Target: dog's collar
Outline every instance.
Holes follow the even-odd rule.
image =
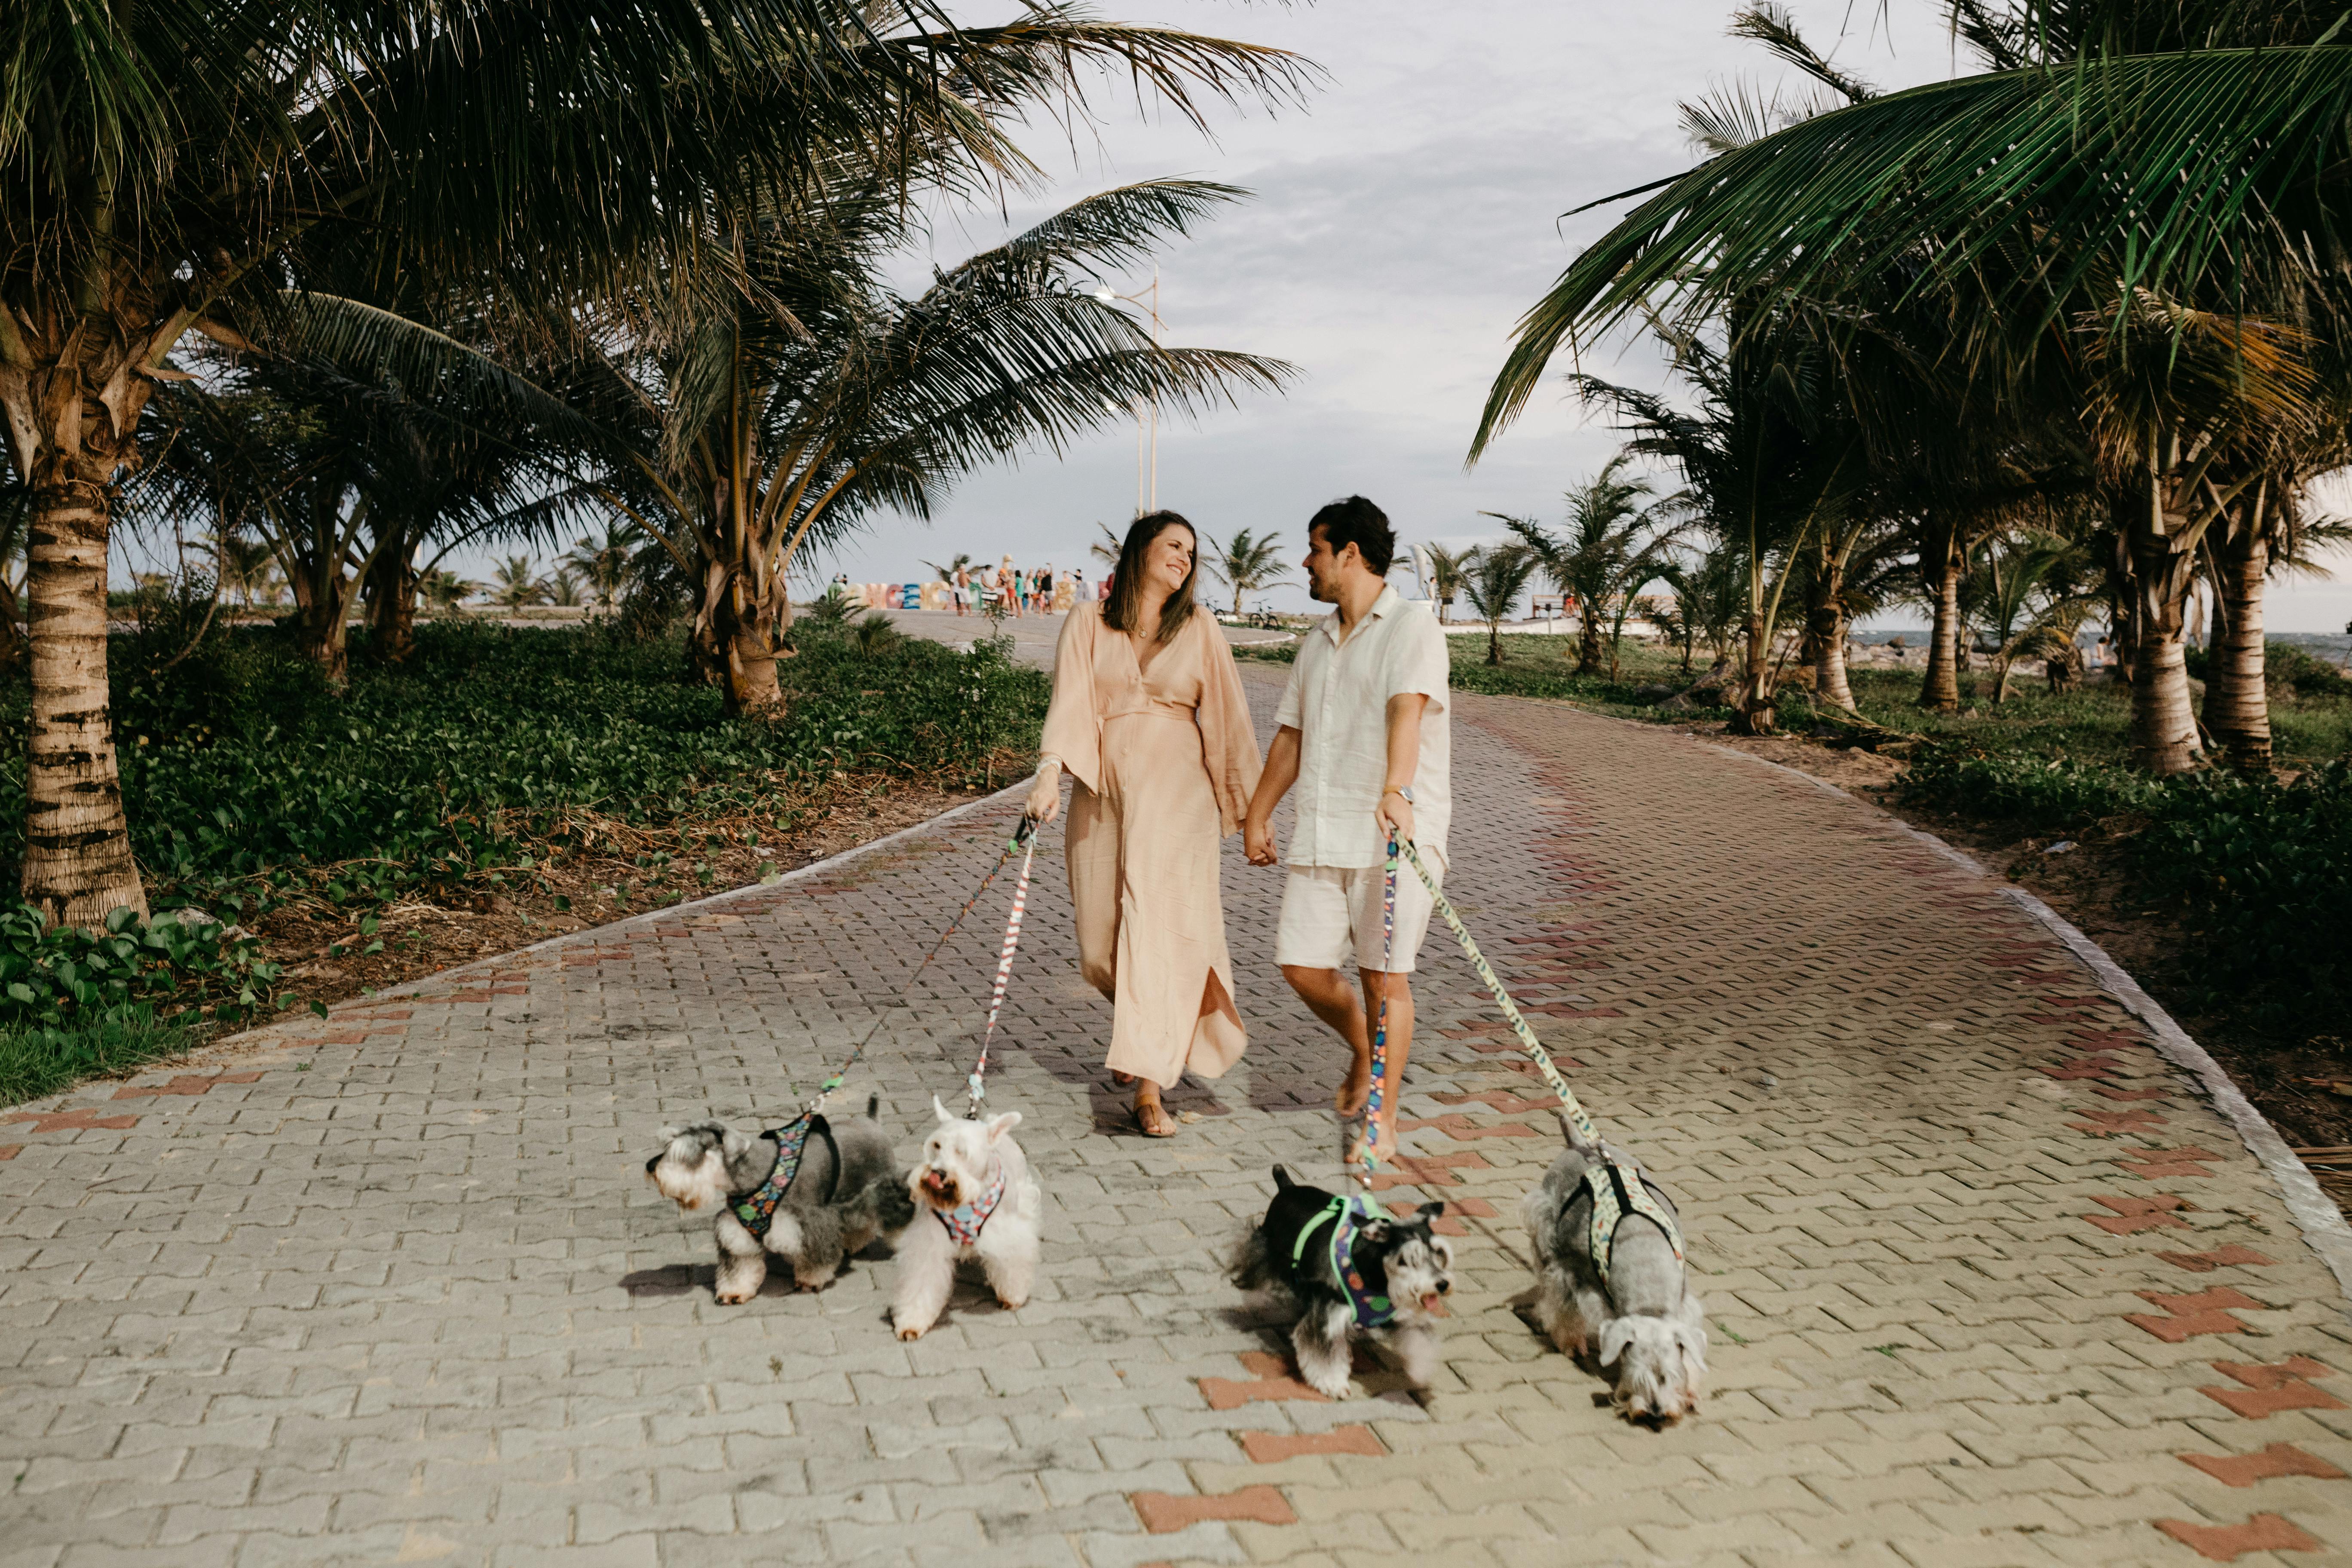
[[[1659,1226],[1679,1265],[1685,1261],[1683,1239],[1673,1215],[1650,1192],[1638,1169],[1605,1159],[1587,1168],[1582,1182],[1594,1196],[1589,1235],[1590,1251],[1605,1289],[1609,1289],[1613,1242],[1618,1226],[1628,1214],[1637,1214]]]
[[[732,1202],[731,1209],[741,1225],[756,1238],[763,1239],[801,1164],[807,1140],[813,1131],[831,1142],[829,1130],[823,1116],[806,1113],[761,1135],[774,1140],[778,1146],[777,1157],[768,1175],[759,1187]],[[839,1159],[834,1161],[835,1177],[838,1179]]]
[[[1328,1251],[1332,1268],[1349,1296],[1357,1326],[1367,1328],[1384,1327],[1393,1320],[1396,1311],[1389,1296],[1370,1292],[1351,1255],[1356,1235],[1367,1220],[1382,1217],[1376,1205],[1357,1194],[1336,1196],[1328,1206],[1307,1220],[1295,1238],[1292,1260],[1294,1274],[1301,1264],[1309,1237],[1328,1221],[1333,1226]]]
[[[1006,1182],[1001,1161],[992,1162],[991,1180],[985,1191],[978,1197],[950,1211],[932,1211],[958,1247],[971,1247],[977,1244],[983,1227],[997,1207],[1004,1193]]]

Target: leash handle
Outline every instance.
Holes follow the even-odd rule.
[[[1008,986],[1009,974],[1018,945],[1035,849],[1034,823],[1024,816],[1022,830],[1017,829],[1012,844],[1026,844],[1016,882],[1013,902],[993,982],[992,998],[978,1061],[967,1080],[968,1101],[967,1119],[976,1119],[985,1094],[984,1077],[988,1065],[990,1047]]]
[[[1388,837],[1384,866],[1382,915],[1383,953],[1382,983],[1371,1045],[1370,1081],[1365,1109],[1365,1134],[1360,1148],[1360,1169],[1357,1180],[1369,1190],[1378,1167],[1379,1119],[1386,1096],[1387,1051],[1386,1047],[1389,1005],[1389,964],[1392,963],[1396,893],[1400,843],[1392,826]]]
[[[1508,994],[1438,885],[1421,860],[1416,847],[1407,841],[1402,851],[1431,894],[1435,908],[1455,937],[1463,952],[1489,991],[1521,1047],[1561,1103],[1561,1107],[1580,1137],[1598,1152],[1601,1145],[1597,1129],[1516,1006]]]

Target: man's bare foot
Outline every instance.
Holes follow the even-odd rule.
[[[1370,1068],[1369,1061],[1356,1061],[1351,1067],[1348,1076],[1335,1096],[1335,1110],[1344,1120],[1362,1115],[1369,1099],[1370,1085]]]
[[[1134,1074],[1120,1071],[1114,1069],[1111,1074],[1113,1081],[1116,1086],[1123,1088],[1131,1086],[1137,1081]]]

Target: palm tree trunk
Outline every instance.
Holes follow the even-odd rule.
[[[722,689],[725,713],[730,717],[782,718],[787,709],[778,678],[777,606],[772,601],[780,590],[780,579],[761,592],[743,571],[715,563],[706,570],[704,597],[696,617],[694,641],[697,661]]]
[[[1591,595],[1581,595],[1580,599],[1580,637],[1579,659],[1575,674],[1590,675],[1599,672],[1602,663],[1602,637],[1597,609]]]
[[[2153,516],[2142,515],[2126,525],[2129,552],[2132,689],[2131,751],[2136,763],[2158,776],[2188,772],[2197,765],[2200,749],[2186,667],[2183,632],[2193,557],[2178,544],[2175,532],[2152,527]],[[2141,514],[2150,513],[2149,497],[2131,496]]]
[[[420,579],[412,561],[415,551],[404,541],[394,541],[380,552],[370,572],[370,614],[374,656],[389,663],[403,663],[413,654]]]
[[[1776,708],[1771,689],[1770,650],[1762,614],[1751,611],[1747,620],[1744,637],[1745,662],[1738,696],[1727,729],[1730,733],[1753,736],[1769,736],[1776,733]]]
[[[1812,643],[1815,700],[1854,712],[1845,653],[1850,620],[1843,598],[1843,565],[1836,552],[1825,550],[1817,554],[1814,570],[1808,577],[1807,633]]]
[[[1486,663],[1491,666],[1497,666],[1503,661],[1499,643],[1499,621],[1488,620],[1490,639]]]
[[[92,321],[64,334],[65,343],[85,345],[83,360],[54,355],[42,363],[0,366],[0,399],[17,439],[16,457],[32,490],[26,587],[32,681],[26,787],[27,822],[22,895],[52,922],[90,930],[118,907],[146,916],[147,905],[128,833],[110,712],[106,594],[113,478],[135,458],[133,433],[152,385],[129,364],[130,351],[110,323]]]
[[[1963,574],[1961,563],[1948,555],[1936,566],[1931,580],[1934,616],[1928,658],[1917,707],[1943,712],[1956,712],[1960,703],[1958,681],[1960,627],[1959,593]]]
[[[2211,644],[2203,717],[2208,730],[2227,751],[2231,764],[2244,772],[2269,772],[2272,766],[2272,737],[2267,708],[2263,597],[2271,553],[2264,520],[2259,513],[2251,517],[2234,517],[2219,552],[2220,581],[2215,597],[2216,626]]]

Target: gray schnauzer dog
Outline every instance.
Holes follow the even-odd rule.
[[[1277,1192],[1263,1221],[1249,1231],[1232,1256],[1229,1277],[1236,1287],[1297,1310],[1291,1339],[1304,1381],[1328,1397],[1347,1396],[1355,1336],[1378,1336],[1394,1351],[1402,1372],[1416,1386],[1428,1387],[1437,1362],[1434,1311],[1452,1286],[1450,1246],[1430,1226],[1444,1210],[1442,1201],[1423,1205],[1409,1218],[1356,1206],[1361,1202],[1296,1182],[1283,1165],[1272,1167]]]
[[[1561,1351],[1574,1357],[1591,1348],[1601,1368],[1615,1367],[1612,1403],[1628,1418],[1671,1423],[1697,1408],[1706,1371],[1703,1302],[1690,1288],[1675,1238],[1642,1208],[1654,1205],[1680,1228],[1673,1200],[1617,1146],[1583,1143],[1564,1113],[1559,1121],[1570,1145],[1522,1202],[1521,1210],[1536,1258],[1538,1321]],[[1617,1220],[1596,1256],[1593,1219],[1601,1186],[1604,1183]],[[1644,1189],[1639,1195],[1623,1189],[1629,1178]]]
[[[790,1262],[798,1289],[819,1289],[835,1279],[845,1258],[879,1238],[894,1243],[914,1217],[903,1170],[896,1165],[889,1139],[874,1119],[879,1098],[869,1098],[864,1117],[835,1124],[814,1113],[754,1137],[711,1120],[665,1131],[666,1148],[646,1162],[646,1175],[661,1194],[689,1214],[719,1208],[715,1228],[719,1255],[716,1300],[729,1305],[751,1300],[765,1283],[770,1252]]]

